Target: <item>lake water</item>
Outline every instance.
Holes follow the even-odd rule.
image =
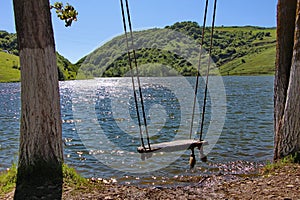
[[[200,175],[210,173],[239,173],[240,168],[248,169],[272,159],[273,153],[273,80],[272,76],[230,76],[222,77],[223,81],[218,77],[211,77],[204,126],[203,138],[208,141],[209,145],[204,147],[204,153],[208,155],[208,163],[202,163],[198,158],[196,167],[193,171],[189,170],[188,162],[190,150],[175,152],[154,154],[143,162],[136,149],[140,144],[140,135],[130,78],[111,78],[71,81],[60,83],[65,163],[74,167],[83,175],[87,177],[102,177],[107,178],[114,177],[120,182],[134,182],[145,183],[152,182],[159,177],[167,178],[190,174]],[[174,77],[166,78],[141,78],[150,143],[155,143],[185,139],[189,139],[193,98],[193,92],[194,78]],[[0,171],[10,167],[12,163],[17,161],[18,151],[20,104],[20,83],[0,83]],[[203,80],[201,80],[192,134],[192,138],[198,138],[199,123],[203,102]]]

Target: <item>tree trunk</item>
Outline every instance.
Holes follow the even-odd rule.
[[[296,154],[300,149],[300,100],[299,96],[300,86],[299,80],[300,76],[300,38],[299,29],[300,21],[299,16],[300,0],[278,0],[277,21],[277,47],[276,66],[275,85],[274,90],[275,94],[274,99],[275,142],[274,155],[274,160],[277,160],[291,154]]]
[[[62,170],[63,157],[62,142],[62,130],[60,108],[57,66],[53,32],[51,18],[49,0],[13,0],[14,6],[15,20],[18,39],[19,51],[21,67],[21,114],[20,143],[17,182],[15,195],[15,199],[28,199],[45,197],[49,199],[61,198]]]

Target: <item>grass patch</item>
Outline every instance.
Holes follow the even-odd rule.
[[[88,191],[102,186],[100,185],[98,181],[97,184],[93,183],[87,179],[81,176],[74,168],[70,167],[65,164],[63,164],[63,174],[64,190],[72,191],[73,192],[77,193],[81,191]],[[17,165],[13,163],[12,167],[1,173],[0,174],[0,197],[12,191],[16,187],[17,173]]]
[[[299,154],[294,154],[296,155],[291,155],[287,156],[280,160],[276,162],[268,162],[262,169],[261,173],[265,175],[271,174],[277,169],[283,168],[284,166],[293,165],[296,163],[299,163]]]
[[[0,176],[0,195],[2,195],[10,192],[15,188],[16,184],[17,171],[17,167],[16,164],[13,164],[11,168],[7,169],[6,171],[1,173]]]
[[[63,167],[63,191],[64,195],[69,196],[79,196],[83,193],[89,193],[96,190],[98,191],[101,190],[102,186],[103,186],[103,182],[92,178],[93,179],[87,179],[78,174],[75,169],[64,164]]]
[[[87,184],[88,182],[88,180],[80,175],[81,174],[77,173],[75,169],[65,164],[63,164],[63,179],[64,183],[68,185],[69,186],[75,187],[79,187]]]

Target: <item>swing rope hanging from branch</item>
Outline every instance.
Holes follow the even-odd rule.
[[[123,0],[120,0],[122,14],[123,26],[125,34],[127,52],[128,56],[128,63],[130,67],[130,70],[136,110],[138,121],[140,136],[141,146],[137,148],[138,152],[142,154],[150,153],[158,151],[169,152],[191,149],[192,153],[190,158],[194,157],[194,148],[198,148],[202,157],[204,158],[202,146],[208,144],[207,142],[202,140],[207,98],[208,89],[209,75],[211,63],[211,59],[210,59],[212,51],[214,30],[216,14],[216,10],[217,0],[214,0],[213,16],[210,39],[209,56],[206,72],[206,76],[204,96],[203,103],[200,127],[199,140],[191,139],[193,129],[194,117],[195,113],[198,90],[201,65],[202,54],[203,50],[202,47],[204,43],[204,35],[206,27],[207,13],[208,8],[209,0],[206,1],[203,24],[202,31],[202,37],[200,47],[199,58],[196,81],[192,113],[192,118],[191,122],[190,129],[189,139],[185,140],[176,140],[176,141],[153,144],[150,145],[150,141],[146,117],[145,113],[145,109],[142,92],[137,61],[134,46],[133,34],[130,14],[128,0],[125,0],[126,11],[127,17],[127,22],[126,21],[125,11],[124,6]],[[144,126],[147,142],[147,147],[144,141],[144,136],[142,128],[142,122],[139,110],[142,109],[142,114]],[[134,76],[134,68],[135,69],[141,107],[138,104],[138,96],[136,90],[135,91],[136,85]],[[129,27],[129,31],[130,35],[128,36],[127,24]],[[132,61],[134,63],[134,67],[132,65]],[[146,158],[143,155],[142,158]]]

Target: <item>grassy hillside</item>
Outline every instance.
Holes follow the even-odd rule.
[[[161,29],[151,29],[142,31],[134,32],[134,40],[136,48],[136,52],[137,62],[140,67],[140,75],[167,76],[171,76],[177,73],[185,76],[196,75],[197,71],[199,50],[199,46],[202,36],[202,29],[196,22],[179,22]],[[267,74],[274,74],[276,37],[276,28],[264,28],[258,27],[246,26],[244,27],[216,27],[213,42],[214,44],[211,56],[214,62],[212,67],[211,74],[230,75],[252,75]],[[97,77],[126,76],[129,70],[128,59],[128,55],[126,51],[126,44],[124,36],[119,36],[114,38],[86,57],[85,61],[81,65],[79,72],[81,78]],[[204,43],[203,47],[206,51],[209,49],[211,29],[207,28],[204,35]],[[200,72],[204,74],[207,58],[203,58]]]
[[[0,82],[16,82],[20,81],[20,68],[19,57],[15,55],[7,53],[3,52],[0,52]],[[62,56],[57,53],[57,58],[58,72],[59,80],[72,80],[76,79],[78,69],[76,65],[73,64]]]
[[[75,80],[77,75],[78,68],[77,65],[72,64],[71,62],[58,53],[57,54],[57,64],[58,68],[59,78],[60,81],[67,80]]]
[[[0,82],[12,82],[19,81],[20,79],[20,70],[19,72],[20,67],[17,46],[17,38],[16,34],[9,33],[5,31],[0,31],[0,71]],[[78,70],[77,66],[73,64],[68,60],[59,54],[57,52],[57,61],[59,80],[71,80],[76,79],[77,72]]]
[[[19,57],[15,55],[9,54],[4,52],[0,52],[0,82],[16,82],[20,80],[20,74],[19,65],[20,67],[19,61]]]
[[[251,44],[247,47],[247,53],[244,55],[228,61],[219,66],[219,70],[222,75],[273,75],[275,68],[276,46],[276,29],[274,28],[245,27],[232,27],[222,28],[218,27],[217,30],[232,32],[240,32],[238,31],[247,32],[252,32],[252,34],[260,34],[264,33],[265,37],[258,37],[250,43]]]
[[[221,66],[220,66],[219,70],[222,75],[273,75],[274,73],[275,67],[275,63],[276,49],[274,45],[267,47],[259,52],[246,55],[228,62]]]
[[[217,67],[217,68],[211,71],[212,74],[219,72],[223,75],[256,75],[265,74],[267,75],[274,74],[275,67],[276,45],[276,28],[268,28],[249,26],[240,27],[236,26],[230,27],[216,27],[215,30],[213,44],[212,57]],[[183,22],[181,23],[176,23],[168,28],[175,29],[195,38],[199,41],[201,37],[194,33],[198,28],[197,24],[189,22]],[[204,48],[209,50],[209,41],[205,39]],[[210,31],[208,28],[204,38],[209,38]]]
[[[202,28],[195,22],[178,22],[170,26],[163,28],[157,28],[134,32],[134,41],[136,49],[136,54],[140,75],[149,76],[173,76],[178,74],[186,76],[196,75],[199,56],[199,46],[202,36]],[[252,27],[254,26],[236,27],[216,27],[214,36],[212,53],[211,57],[214,62],[211,69],[211,74],[232,75],[269,75],[274,74],[276,48],[276,29],[272,28]],[[122,35],[114,38],[87,56],[82,58],[75,64],[70,63],[67,59],[57,53],[57,57],[59,80],[63,80],[82,79],[96,77],[117,77],[128,76],[129,72],[128,58],[125,37]],[[19,64],[18,57],[11,54],[18,55],[16,40],[16,35],[8,33],[4,31],[0,31],[0,82],[15,81],[19,80],[20,73],[18,69]],[[203,47],[206,51],[209,49],[211,29],[207,28],[204,35],[204,43]],[[200,73],[205,74],[207,62],[207,57],[203,56]],[[12,54],[2,52],[2,50],[9,50]]]

